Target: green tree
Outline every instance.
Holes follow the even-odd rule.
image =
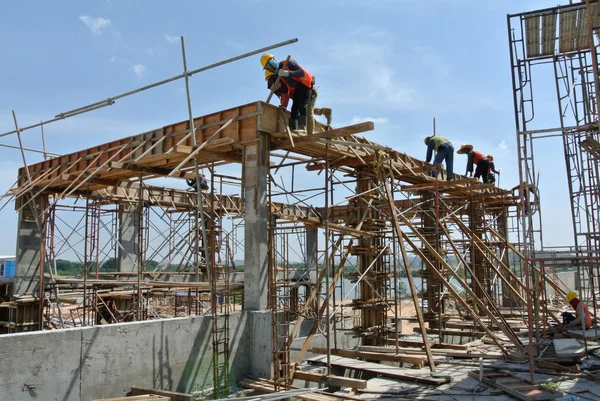
[[[403,281],[399,281],[398,288],[398,297],[401,299],[405,299],[411,296],[410,288],[409,287],[407,283]]]

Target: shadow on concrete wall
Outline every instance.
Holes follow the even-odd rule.
[[[209,316],[199,317],[202,321],[199,329],[195,336],[190,352],[175,391],[180,392],[187,392],[198,391],[212,384],[206,382],[212,379],[211,371],[212,367],[212,348],[209,341],[212,337],[211,326],[211,320]]]
[[[172,378],[173,371],[171,365],[171,361],[169,349],[169,337],[165,333],[165,323],[162,321],[160,332],[160,343],[158,353],[156,352],[157,346],[156,342],[157,340],[156,335],[152,338],[153,360],[153,378],[154,388],[166,390],[172,389],[173,385],[173,376]]]
[[[80,400],[82,395],[81,393],[82,373],[85,361],[86,361],[93,347],[92,346],[95,342],[100,333],[100,330],[95,330],[93,335],[87,344],[84,340],[85,329],[82,329],[79,334],[80,334],[80,351],[79,364],[76,370],[72,374],[72,378],[66,391],[64,396],[63,401],[67,401],[72,391],[76,388],[78,393],[78,397]],[[84,345],[86,349],[84,354]]]

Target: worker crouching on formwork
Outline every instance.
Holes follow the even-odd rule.
[[[481,176],[483,183],[488,183],[489,175],[488,176],[489,166],[489,161],[487,157],[482,153],[473,149],[473,145],[466,144],[462,144],[460,148],[457,152],[457,154],[466,154],[468,157],[465,176],[466,175],[469,177],[473,176],[473,166],[476,165],[474,177],[478,179]]]
[[[592,326],[592,319],[587,305],[579,300],[577,292],[572,291],[567,294],[567,300],[575,311],[575,316],[571,313],[567,312],[562,312],[563,324],[570,328],[576,329],[584,327],[587,329]]]
[[[280,97],[283,101],[283,93],[287,92],[287,96],[292,100],[292,104],[290,112],[289,129],[295,133],[307,133],[314,129],[312,119],[313,111],[316,100],[316,91],[313,99],[314,82],[315,83],[313,75],[299,64],[292,58],[284,62],[278,62],[273,55],[268,53],[261,56],[260,62],[264,70],[273,73],[274,83],[279,76],[279,82],[283,84],[281,87],[274,89],[280,93]],[[309,114],[311,119],[311,126],[307,131],[307,123]],[[288,105],[283,103],[282,103],[282,108]],[[309,113],[309,105],[311,109]]]
[[[430,163],[434,150],[436,153],[432,164],[440,164],[445,160],[447,175],[447,180],[449,181],[453,179],[453,168],[454,148],[451,142],[443,136],[437,135],[432,136],[427,136],[424,141],[425,145],[427,146],[426,163]],[[437,170],[431,173],[432,177],[437,177]]]

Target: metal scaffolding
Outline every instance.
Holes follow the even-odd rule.
[[[0,307],[24,316],[3,318],[5,331],[23,331],[210,314],[213,355],[212,368],[215,398],[225,397],[230,385],[230,314],[243,310],[242,296],[251,279],[265,286],[266,310],[271,311],[271,355],[273,377],[268,378],[275,391],[292,390],[292,381],[307,353],[324,353],[327,375],[333,375],[334,355],[417,363],[406,351],[406,344],[422,347],[431,371],[435,370],[432,346],[455,348],[486,337],[502,355],[533,362],[535,338],[553,311],[539,301],[537,281],[548,267],[535,259],[535,240],[541,237],[538,193],[532,153],[532,138],[524,125],[519,133],[520,159],[524,184],[510,191],[457,175],[455,180],[447,182],[441,165],[432,165],[356,135],[374,129],[374,123],[366,122],[336,129],[317,122],[314,136],[291,135],[279,108],[260,101],[193,118],[188,81],[184,55],[184,73],[174,79],[186,77],[189,119],[69,155],[52,158],[20,169],[17,185],[11,191],[23,226],[41,214],[41,263],[29,277],[32,285],[19,284],[14,299]],[[265,266],[236,266],[236,258],[249,249],[266,250]],[[197,188],[188,190],[152,186],[151,180],[158,177],[195,182]],[[59,274],[57,260],[77,258],[84,270],[78,275]],[[65,118],[113,103],[103,101],[58,115]],[[346,350],[339,339],[344,334],[361,341],[357,350]],[[248,238],[248,224],[266,228],[265,238]],[[401,298],[410,298],[416,316],[402,316]],[[224,175],[220,167],[233,164],[241,165],[241,176]],[[579,254],[593,257],[589,247],[594,236],[581,232],[586,242]],[[198,182],[201,172],[210,178],[210,191],[202,191]],[[515,77],[529,72],[530,63],[515,64]],[[518,86],[516,98],[527,92],[531,82],[529,78]],[[529,342],[516,334],[525,322],[529,328]],[[325,348],[311,346],[316,335],[324,338]],[[587,200],[590,182],[576,196]],[[303,336],[299,351],[292,355],[294,342]],[[567,288],[555,285],[556,293],[564,293]],[[510,38],[514,47],[525,42]],[[518,107],[517,118],[527,119]],[[420,378],[430,384],[440,379]],[[590,140],[588,124],[584,136]]]

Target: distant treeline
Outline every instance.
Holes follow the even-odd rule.
[[[76,275],[80,275],[84,273],[83,263],[70,261],[61,259],[56,259],[56,269],[58,274],[66,276]],[[117,270],[117,260],[114,258],[109,258],[99,264],[98,269],[99,272],[113,272]],[[159,262],[152,260],[145,262],[144,270],[153,270],[158,266]],[[172,264],[162,271],[177,271],[177,269],[184,271],[186,266],[179,266],[178,264]],[[96,263],[88,263],[88,272],[96,272]],[[191,268],[191,266],[187,266],[187,267]]]

